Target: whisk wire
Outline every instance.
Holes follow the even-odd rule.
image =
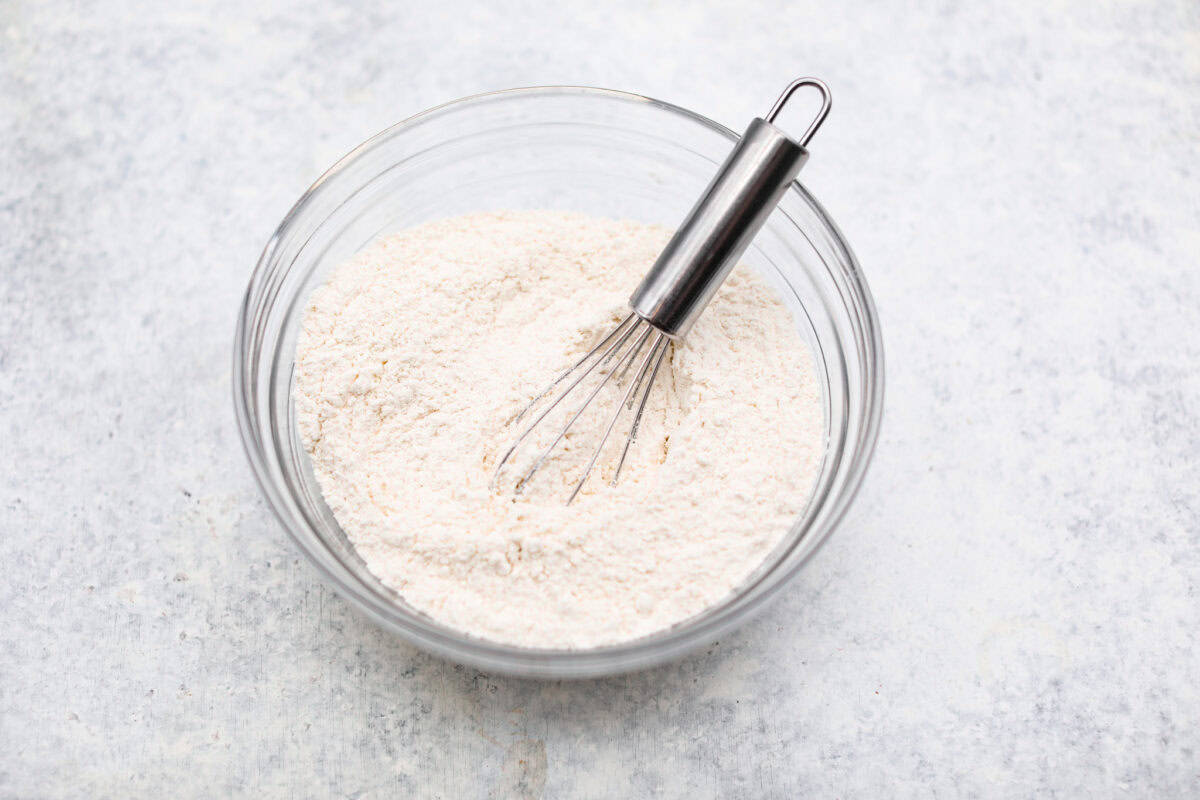
[[[533,401],[519,414],[515,421],[519,421],[541,399],[550,393],[560,383],[609,343],[602,355],[585,370],[543,410],[541,414],[523,430],[497,464],[492,480],[493,489],[497,482],[502,469],[520,446],[537,427],[574,389],[626,342],[641,321],[636,315],[631,314],[607,336],[572,367],[567,370],[545,390],[534,397]],[[638,320],[631,326],[627,325],[633,319]]]
[[[650,368],[659,349],[666,337],[659,332],[654,343],[638,371],[636,379],[630,384],[622,400],[617,406],[608,423],[600,440],[591,457],[586,468],[567,501],[568,506],[582,489],[594,467],[611,433],[623,411],[627,409]],[[652,328],[647,330],[632,352],[622,372],[622,376],[627,372],[636,359],[636,355],[654,330]]]
[[[616,485],[631,446],[636,439],[647,403],[660,368],[670,345],[669,338],[661,334],[655,346],[659,350],[649,377],[645,385],[627,437],[611,481],[610,486]]]
[[[632,313],[623,319],[621,323],[612,329],[603,339],[572,365],[561,372],[550,385],[533,397],[517,416],[513,419],[512,424],[516,424],[543,398],[549,394],[574,371],[605,347],[615,338],[621,334],[631,321],[640,321],[636,314]],[[600,359],[602,364],[604,359]]]
[[[515,490],[517,494],[521,493],[528,482],[541,467],[557,445],[586,411],[592,402],[617,373],[618,368],[627,360],[632,362],[648,338],[654,333],[654,329],[647,325],[645,330],[630,348],[623,353],[617,362],[591,391],[567,423],[558,433],[554,439],[542,452],[531,467],[517,483]],[[619,345],[627,340],[640,325],[635,325],[617,341]],[[578,379],[563,395],[567,394],[579,383]],[[589,373],[596,365],[588,369]],[[544,414],[538,421],[544,418]]]

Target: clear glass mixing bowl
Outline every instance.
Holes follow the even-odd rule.
[[[882,351],[876,312],[860,270],[843,237],[816,200],[795,182],[743,259],[769,281],[794,311],[799,328],[813,347],[824,391],[828,447],[814,495],[780,547],[744,585],[723,603],[666,631],[618,645],[578,651],[527,649],[471,638],[413,610],[369,573],[322,500],[297,434],[291,398],[295,341],[307,297],[331,268],[377,237],[430,219],[476,211],[516,208],[563,209],[674,226],[680,222],[737,139],[735,133],[702,116],[667,103],[628,93],[580,87],[539,87],[498,92],[463,99],[424,112],[380,133],[344,157],[304,194],[281,223],[260,258],[247,289],[236,331],[233,385],[238,422],[250,463],[263,492],[291,537],[340,594],[379,623],[428,651],[487,670],[539,677],[582,677],[638,669],[676,657],[742,624],[796,574],[840,521],[862,480],[877,437],[883,397]]]

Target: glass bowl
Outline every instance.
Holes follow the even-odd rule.
[[[233,371],[233,391],[239,427],[252,469],[269,503],[298,546],[343,597],[380,624],[427,651],[490,671],[546,678],[586,677],[644,668],[713,641],[751,616],[791,580],[842,518],[863,477],[877,437],[883,397],[882,351],[876,312],[857,263],[838,229],[813,197],[795,182],[742,260],[766,278],[793,311],[802,334],[811,344],[822,383],[828,444],[817,484],[803,513],[769,559],[726,601],[665,631],[625,643],[586,650],[527,649],[469,637],[416,612],[369,573],[322,500],[297,433],[291,396],[295,342],[308,296],[332,268],[377,237],[430,219],[477,211],[520,208],[558,209],[677,226],[738,138],[732,131],[702,116],[670,104],[629,93],[581,87],[535,87],[483,94],[436,107],[387,129],[352,151],[315,182],[285,217],[267,245],[251,277],[237,324]]]

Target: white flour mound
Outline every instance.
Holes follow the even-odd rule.
[[[672,626],[725,599],[778,545],[808,501],[824,452],[824,419],[810,352],[786,308],[761,279],[738,266],[684,342],[672,348],[655,385],[641,430],[615,488],[608,485],[615,459],[606,456],[573,505],[564,502],[613,400],[566,441],[566,456],[548,461],[524,494],[514,497],[511,484],[489,488],[494,465],[515,437],[512,419],[555,375],[585,352],[627,313],[627,297],[670,237],[665,228],[567,213],[538,211],[471,215],[429,223],[376,242],[339,267],[311,298],[297,347],[294,397],[300,433],[327,503],[370,570],[420,612],[473,636],[529,647],[585,648],[625,641]]]

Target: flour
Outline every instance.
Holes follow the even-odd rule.
[[[337,268],[310,299],[297,349],[294,397],[300,433],[325,500],[372,573],[419,611],[448,626],[491,640],[532,647],[585,648],[628,640],[672,626],[725,599],[779,543],[807,502],[823,455],[824,429],[819,387],[809,352],[787,310],[758,276],[738,266],[684,342],[673,348],[657,382],[638,438],[615,488],[608,485],[612,464],[603,464],[569,508],[563,490],[574,482],[569,459],[549,461],[524,495],[489,487],[493,466],[513,439],[512,419],[556,373],[581,355],[626,314],[628,295],[670,237],[663,228],[557,212],[503,212],[441,220],[380,240]],[[573,447],[587,447],[585,426]]]

